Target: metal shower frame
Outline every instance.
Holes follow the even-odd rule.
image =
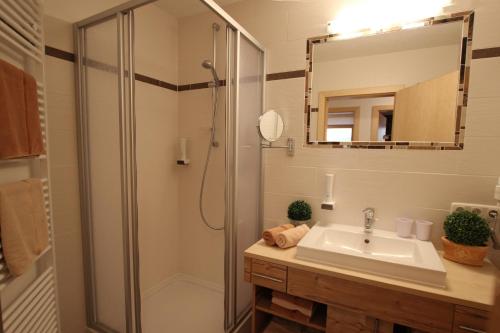
[[[78,110],[78,137],[81,197],[82,234],[85,278],[85,292],[88,328],[97,332],[117,333],[99,321],[97,316],[92,227],[88,127],[86,97],[86,80],[84,67],[86,35],[86,28],[114,18],[117,22],[118,54],[118,85],[120,118],[122,210],[123,217],[124,283],[126,289],[125,306],[127,333],[141,333],[141,301],[139,279],[138,219],[135,138],[135,121],[134,20],[133,9],[155,2],[157,0],[132,0],[124,4],[115,7],[78,22],[74,24],[75,49],[77,54],[75,63],[77,104]],[[234,37],[227,36],[226,91],[225,111],[226,117],[226,167],[225,184],[225,223],[224,280],[225,298],[224,307],[225,315],[224,326],[227,332],[233,332],[249,317],[250,309],[238,317],[236,311],[237,292],[235,283],[236,271],[237,227],[235,220],[238,199],[236,193],[237,184],[235,174],[238,156],[234,125],[237,119],[239,95],[239,44],[241,38],[245,38],[262,52],[262,113],[265,108],[265,86],[266,50],[261,44],[213,0],[198,0],[227,23],[228,28],[235,32]],[[262,231],[263,165],[261,160],[260,178],[259,233]],[[128,45],[128,55],[125,54],[125,45]],[[128,59],[128,71],[125,63]]]

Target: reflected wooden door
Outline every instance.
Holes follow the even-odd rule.
[[[393,141],[415,141],[438,142],[454,142],[455,138],[457,106],[458,70],[445,75],[402,89],[396,93],[395,102],[395,107],[393,123]]]

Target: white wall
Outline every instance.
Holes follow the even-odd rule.
[[[136,81],[137,168],[138,184],[139,222],[139,241],[141,292],[143,296],[179,272],[180,268],[179,252],[181,228],[179,205],[179,169],[176,164],[179,114],[177,92],[142,82]],[[135,10],[135,40],[136,72],[174,84],[178,84],[178,59],[179,29],[177,19],[154,4],[150,4]]]
[[[459,151],[353,150],[299,147],[294,157],[287,156],[285,151],[275,149],[265,151],[265,203],[264,222],[266,227],[286,222],[286,207],[294,199],[304,198],[312,204],[314,219],[329,223],[362,224],[362,209],[370,206],[375,207],[378,219],[375,227],[394,230],[394,217],[401,216],[424,218],[436,222],[433,238],[436,242],[441,233],[441,225],[450,208],[450,203],[456,201],[494,204],[493,189],[500,171],[500,132],[497,125],[500,121],[500,58],[472,60],[469,102],[466,127],[465,150]],[[306,38],[325,34],[325,23],[350,1],[319,0],[312,2],[272,2],[264,0],[248,0],[224,8],[267,47],[268,73],[305,69],[305,56]],[[284,137],[292,136],[302,143],[304,138],[304,78],[267,82],[267,108],[276,110],[283,114],[287,125]],[[476,9],[473,49],[500,46],[500,3],[495,0],[472,1],[457,0],[455,5],[447,10],[456,12],[467,9]],[[321,211],[320,205],[325,173],[336,173],[335,196],[338,205],[335,212]]]
[[[399,85],[409,86],[432,79],[457,70],[459,66],[459,46],[455,45],[444,46],[374,55],[363,57],[350,58],[333,61],[314,63],[311,106],[318,107],[318,94],[323,91],[365,88]]]
[[[76,132],[76,109],[75,105],[74,64],[70,62],[54,58],[49,56],[45,56],[45,62],[47,97],[47,110],[49,122],[48,129],[51,159],[53,218],[55,237],[55,247],[59,305],[62,332],[70,332],[81,333],[85,332],[85,309],[83,263],[82,252],[77,149]],[[71,52],[73,51],[72,24],[50,17],[45,16],[44,23],[46,44]]]
[[[199,194],[208,146],[211,125],[212,107],[211,89],[206,88],[179,92],[179,136],[189,138],[189,150],[190,166],[180,168],[180,189],[179,193],[181,221],[182,226],[179,253],[181,260],[181,272],[213,284],[218,288],[222,288],[224,281],[224,231],[213,231],[204,225],[199,212]],[[201,64],[204,59],[212,59],[212,23],[217,22],[221,26],[217,40],[217,70],[220,80],[225,78],[226,33],[225,26],[220,19],[210,12],[180,19],[179,25],[179,77],[182,84],[212,81],[211,71],[202,68]],[[207,174],[204,207],[209,223],[217,228],[224,225],[225,206],[224,202],[225,152],[225,116],[224,112],[225,90],[222,86],[219,93],[219,104],[216,125],[216,139],[219,143],[218,147],[213,149]]]

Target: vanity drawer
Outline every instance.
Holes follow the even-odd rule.
[[[287,278],[287,267],[282,265],[272,263],[256,259],[252,259],[251,266],[251,283],[279,291],[286,292]]]
[[[462,306],[456,306],[455,310],[455,314],[454,327],[453,333],[487,333],[488,316],[488,312]]]
[[[363,311],[368,316],[400,324],[430,333],[448,333],[452,331],[454,310],[454,305],[447,303],[433,300],[401,292],[386,289],[315,273],[289,268],[288,273],[288,279],[287,292],[292,295],[328,304],[339,305]]]

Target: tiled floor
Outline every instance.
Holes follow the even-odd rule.
[[[176,281],[162,289],[156,294],[145,299],[142,305],[142,323],[143,333],[223,333],[224,309],[224,300],[223,293],[189,282],[183,281]]]

